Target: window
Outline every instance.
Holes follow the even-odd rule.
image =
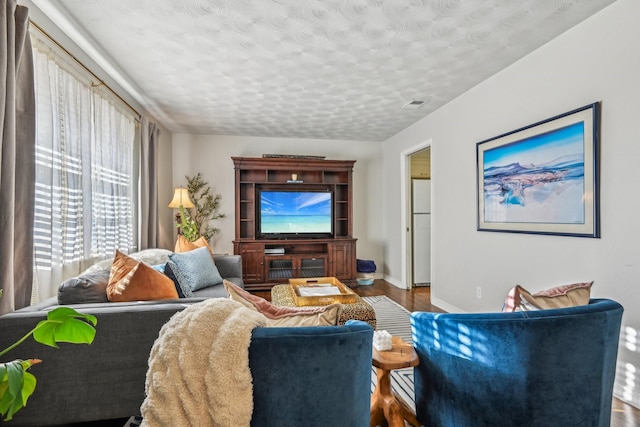
[[[113,256],[115,248],[130,253],[136,249],[134,202],[136,190],[134,143],[136,138],[136,116],[126,106],[101,85],[95,85],[89,73],[36,29],[32,29],[36,92],[37,123],[36,160],[36,185],[34,235],[34,301],[55,295],[61,281],[80,272],[92,261]]]

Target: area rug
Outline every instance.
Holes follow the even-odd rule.
[[[362,297],[362,299],[371,305],[376,313],[377,326],[377,330],[385,330],[394,336],[401,337],[406,343],[412,343],[411,329],[409,317],[409,312],[403,307],[385,296]],[[397,369],[391,372],[391,382],[392,388],[396,393],[400,397],[415,411],[414,382],[414,368]],[[374,391],[377,381],[376,369],[372,366],[371,387]]]

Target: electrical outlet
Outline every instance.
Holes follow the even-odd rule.
[[[476,295],[477,299],[481,299],[482,297],[482,287],[478,286],[476,289]]]

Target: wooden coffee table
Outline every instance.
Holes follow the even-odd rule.
[[[356,302],[342,305],[344,306],[339,318],[338,324],[342,325],[348,320],[359,320],[367,322],[375,329],[376,327],[376,316],[373,307],[362,299],[361,297],[356,295]],[[278,306],[296,307],[292,286],[288,284],[280,284],[272,287],[271,292],[271,303]]]
[[[371,397],[370,427],[375,427],[379,425],[387,425],[391,427],[405,427],[405,420],[415,427],[421,427],[414,412],[400,397],[396,396],[392,389],[390,379],[392,370],[417,366],[419,362],[419,358],[412,345],[405,342],[399,337],[392,337],[392,349],[387,351],[378,351],[373,347],[372,363],[377,372],[377,385]]]

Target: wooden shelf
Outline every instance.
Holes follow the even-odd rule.
[[[356,240],[352,236],[352,171],[355,160],[335,160],[232,157],[235,169],[235,230],[234,253],[241,255],[243,259],[243,278],[248,289],[265,289],[275,284],[285,282],[291,277],[312,277],[307,274],[323,273],[318,276],[332,276],[347,282],[355,280],[356,272],[355,262]],[[256,219],[257,199],[258,192],[264,189],[276,190],[285,188],[290,189],[294,186],[306,190],[310,189],[331,191],[334,196],[333,238],[311,239],[266,240],[258,238]],[[265,250],[273,247],[285,247],[285,253],[275,257],[265,253]],[[285,261],[289,268],[279,269],[272,267],[268,262],[279,260]]]

